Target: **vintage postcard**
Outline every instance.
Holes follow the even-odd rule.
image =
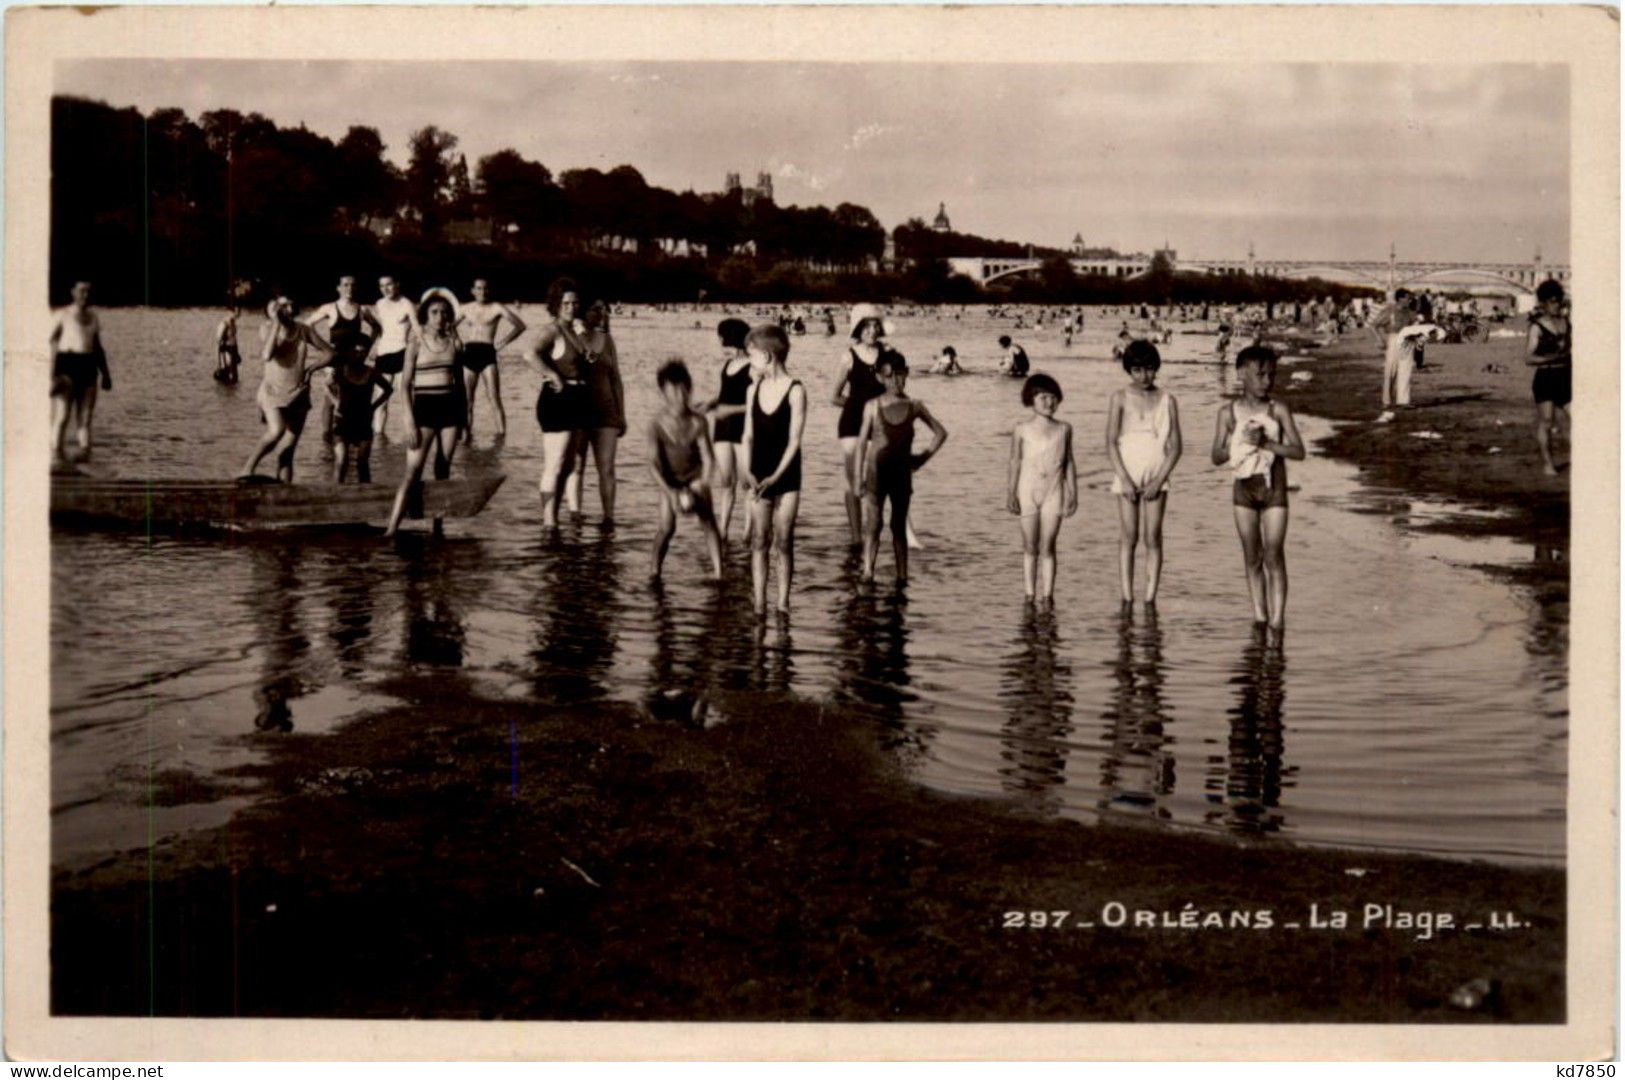
[[[1616,1051],[1618,443],[1618,13],[1574,7],[11,8],[6,38],[5,1048],[16,1059],[603,1058],[1107,1058],[1598,1059]]]

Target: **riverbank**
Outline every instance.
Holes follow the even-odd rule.
[[[1545,477],[1535,439],[1530,369],[1523,364],[1525,345],[1522,336],[1497,338],[1474,344],[1426,346],[1426,364],[1413,381],[1413,407],[1396,411],[1392,421],[1380,424],[1382,352],[1369,332],[1358,332],[1284,370],[1276,388],[1294,409],[1337,421],[1339,430],[1319,443],[1321,452],[1357,465],[1364,480],[1378,488],[1452,503],[1485,513],[1459,515],[1430,523],[1426,528],[1466,535],[1505,535],[1552,555],[1531,560],[1526,577],[1538,581],[1567,580],[1566,554],[1569,540],[1569,473]],[[1308,381],[1293,380],[1287,372],[1311,372]],[[1568,446],[1558,445],[1558,461],[1567,462]]]
[[[1022,816],[994,802],[934,795],[895,775],[871,731],[813,703],[792,698],[746,715],[719,699],[709,729],[659,721],[632,706],[560,709],[426,696],[419,681],[415,701],[324,735],[262,735],[268,761],[226,779],[260,786],[264,796],[228,826],[53,877],[52,1002],[57,1014],[680,1020],[999,1020],[1469,1022],[1551,1023],[1564,1018],[1564,872],[1329,850]],[[1453,1007],[1452,992],[1480,978],[1497,988],[1476,1009]],[[1069,912],[1060,928],[1008,925],[1032,912]],[[1416,913],[1448,913],[1455,925],[1428,933],[1405,921]]]

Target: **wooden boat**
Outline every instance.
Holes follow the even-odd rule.
[[[184,480],[105,479],[68,473],[52,475],[50,516],[53,524],[96,525],[168,529],[194,527],[257,528],[286,526],[351,525],[388,522],[397,488],[392,484],[359,484],[251,482]],[[407,518],[469,517],[479,512],[505,480],[504,474],[494,473],[440,481],[425,481],[407,504]]]

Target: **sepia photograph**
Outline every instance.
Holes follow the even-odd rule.
[[[505,1057],[1607,1057],[1616,1051],[1618,643],[1618,13],[1575,8],[924,8],[12,9],[7,30],[6,501],[6,1051],[15,1058],[112,1058]]]

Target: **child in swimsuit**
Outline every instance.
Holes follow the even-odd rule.
[[[1145,604],[1154,607],[1162,566],[1162,525],[1167,504],[1168,478],[1183,452],[1176,400],[1171,394],[1154,386],[1161,355],[1149,341],[1134,341],[1125,349],[1120,362],[1132,381],[1129,387],[1112,394],[1108,406],[1106,452],[1114,473],[1111,491],[1119,497],[1120,537],[1119,563],[1122,604],[1127,608],[1133,602],[1135,548],[1143,534],[1146,551],[1147,582]]]
[[[332,399],[334,418],[334,483],[343,483],[351,460],[355,463],[357,482],[364,484],[371,483],[370,456],[374,432],[374,413],[393,393],[393,384],[362,358],[352,352],[335,371],[327,389]],[[381,395],[375,397],[375,390],[382,390]]]
[[[1062,518],[1073,516],[1078,506],[1076,466],[1073,453],[1071,425],[1053,418],[1063,396],[1057,381],[1041,373],[1027,378],[1022,390],[1022,403],[1033,411],[1031,418],[1016,425],[1012,434],[1007,496],[1008,511],[1020,515],[1024,556],[1024,586],[1027,599],[1047,603],[1052,601],[1056,571],[1056,539]]]
[[[905,358],[895,351],[882,357],[875,370],[884,389],[882,395],[866,405],[859,431],[858,472],[863,478],[862,489],[865,515],[864,580],[873,580],[880,536],[882,503],[891,501],[891,527],[897,583],[907,582],[908,557],[907,519],[912,493],[912,473],[936,454],[948,436],[945,428],[922,403],[907,396],[904,391],[908,370]],[[934,434],[931,446],[922,454],[912,453],[915,421],[924,421]]]
[[[681,359],[671,359],[662,365],[656,376],[663,407],[648,424],[647,439],[650,450],[650,466],[662,494],[660,517],[651,553],[650,578],[657,581],[661,576],[663,562],[679,516],[691,513],[698,518],[705,537],[713,568],[713,579],[722,578],[721,540],[712,511],[709,484],[716,465],[705,418],[691,407],[692,377]]]
[[[753,596],[756,612],[765,612],[770,543],[777,562],[777,610],[787,614],[793,566],[793,538],[801,487],[801,445],[807,407],[805,388],[789,376],[785,366],[791,342],[781,327],[765,323],[753,329],[745,341],[755,380],[747,393],[746,424],[743,436],[752,487],[751,528]]]
[[[1232,495],[1233,514],[1241,544],[1255,625],[1267,624],[1277,644],[1283,631],[1287,584],[1284,543],[1288,520],[1285,459],[1304,460],[1305,452],[1289,407],[1270,398],[1276,372],[1277,354],[1267,346],[1251,345],[1238,352],[1234,363],[1243,388],[1240,396],[1219,408],[1210,460],[1216,465],[1230,464],[1235,476]]]

